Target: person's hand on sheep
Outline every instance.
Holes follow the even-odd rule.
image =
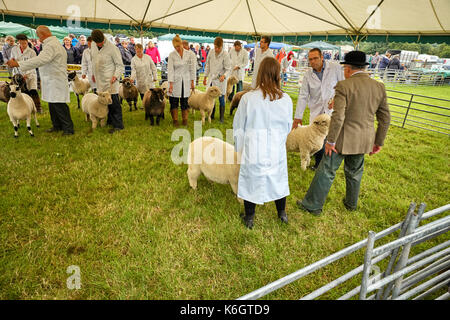
[[[222,82],[225,80],[225,76],[223,74],[221,77],[220,75],[219,81]]]
[[[28,79],[28,76],[27,75],[23,75],[23,79],[26,80]]]
[[[191,91],[194,92],[195,88],[194,80],[191,80]]]
[[[241,68],[239,66],[235,66],[233,70],[239,70]]]
[[[372,155],[380,152],[382,147],[374,144],[372,152],[369,153],[370,157]]]
[[[173,82],[170,82],[169,87],[168,93],[171,94],[172,94],[173,90]]]
[[[205,85],[206,87],[207,83],[207,77],[204,77],[203,85]]]
[[[9,68],[19,67],[19,65],[17,61],[13,58],[6,62],[6,64],[7,64]]]
[[[328,103],[328,109],[331,110],[334,108],[334,97],[330,99]]]
[[[111,79],[110,83],[113,84],[117,79],[114,75]]]
[[[292,127],[291,131],[292,130],[293,130],[297,128],[299,124],[302,125],[302,119],[294,119]]]
[[[329,143],[328,140],[325,144],[325,153],[327,156],[331,156],[332,154],[332,152],[338,153],[338,152],[335,148],[335,144],[333,143]]]
[[[94,84],[96,82],[95,77],[96,76],[92,75],[92,80]]]
[[[82,79],[85,79],[86,77],[86,75],[84,73],[82,76]]]

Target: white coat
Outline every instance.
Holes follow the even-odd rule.
[[[70,98],[69,85],[67,75],[67,55],[66,51],[55,36],[50,36],[42,42],[43,48],[39,55],[26,61],[19,62],[19,67],[22,73],[34,69],[39,68],[41,82],[42,100],[51,103],[70,103]]]
[[[264,53],[262,52],[261,48],[256,48],[255,53],[255,57],[253,73],[252,78],[252,88],[256,88],[256,83],[259,66],[262,60],[267,57],[274,57],[271,49],[267,49]]]
[[[176,50],[175,50],[170,53],[168,59],[168,82],[173,84],[173,91],[171,95],[170,93],[167,95],[177,98],[185,98],[190,96],[191,90],[191,81],[196,81],[196,61],[194,61],[193,57],[188,50],[183,49],[183,56],[182,58]],[[182,83],[184,93],[183,97],[181,96],[182,90]]]
[[[119,94],[120,79],[125,70],[119,48],[106,39],[101,50],[100,51],[94,41],[91,47],[91,51],[93,67],[93,71],[98,92],[104,92],[110,90],[111,94]],[[114,75],[117,79],[111,86],[110,82]]]
[[[281,99],[270,101],[269,97],[263,98],[262,90],[255,90],[244,94],[241,99],[233,123],[233,133],[236,152],[241,153],[241,161],[238,184],[238,197],[253,203],[259,204],[280,199],[289,195],[288,173],[286,145],[286,140],[292,126],[293,103],[291,98],[285,92]]]
[[[83,52],[81,66],[82,64],[82,75],[86,75],[87,80],[88,79],[92,89],[96,88],[96,83],[94,83],[92,79],[93,71],[92,59],[91,50],[87,47]]]
[[[208,77],[207,82],[207,87],[212,85],[218,87],[223,95],[226,93],[227,85],[227,80],[231,73],[231,62],[228,53],[223,50],[217,55],[214,50],[211,50],[207,57],[205,68],[205,72],[204,76]],[[224,81],[220,82],[219,78],[224,74],[225,77]]]
[[[302,119],[307,104],[310,110],[310,123],[312,123],[313,119],[317,116],[324,113],[331,114],[333,110],[328,110],[328,102],[333,97],[335,92],[334,88],[338,81],[344,80],[343,70],[340,64],[324,61],[324,65],[325,67],[323,72],[322,81],[321,81],[311,68],[306,71],[302,81],[302,85],[300,89],[298,99],[295,116],[295,119]]]
[[[13,58],[17,61],[26,61],[32,58],[36,57],[36,55],[35,51],[27,46],[23,53],[22,52],[19,45],[12,47],[11,53],[11,57]],[[26,85],[28,90],[37,90],[37,76],[36,69],[31,69],[23,73],[23,76],[26,76]],[[17,68],[13,68],[13,75],[19,73]]]
[[[239,81],[244,81],[245,73],[245,69],[248,64],[248,52],[242,48],[238,53],[235,49],[236,48],[232,48],[229,53],[229,55],[231,63],[231,68],[232,72],[231,74],[237,77]],[[235,67],[239,67],[239,69],[235,70],[234,69]]]
[[[143,54],[143,58],[139,58],[136,54],[131,61],[131,79],[136,81],[136,85],[139,92],[143,94],[149,89],[155,87],[154,83],[157,79],[157,70],[155,65],[152,59],[149,55]]]

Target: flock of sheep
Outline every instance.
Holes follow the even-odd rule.
[[[233,191],[237,196],[238,180],[240,165],[240,155],[234,151],[234,147],[230,144],[219,139],[211,137],[200,137],[192,142],[189,146],[187,158],[188,166],[187,174],[190,185],[193,189],[197,189],[197,180],[202,173],[210,181],[223,184],[230,184]],[[306,170],[311,156],[322,148],[324,139],[327,135],[331,118],[326,113],[316,117],[310,125],[296,127],[287,137],[286,146],[287,152],[300,152],[301,170]],[[27,129],[31,136],[34,136],[31,127],[31,119],[34,114],[36,126],[40,127],[36,115],[37,111],[33,100],[29,95],[22,92],[24,81],[19,77],[12,77],[12,83],[0,83],[0,100],[8,103],[7,112],[14,127],[14,137],[18,137],[19,120],[26,120]],[[86,121],[92,121],[92,131],[96,128],[99,122],[101,126],[105,126],[108,113],[108,105],[112,104],[111,92],[90,92],[90,85],[88,80],[79,78],[75,72],[68,74],[68,80],[72,82],[72,87],[77,99],[78,107],[85,113]],[[164,109],[166,104],[168,83],[164,82],[161,87],[147,90],[142,100],[145,111],[145,120],[150,120],[150,124],[154,126],[154,116],[158,126],[164,115]],[[195,90],[188,99],[188,103],[191,109],[200,111],[203,125],[206,117],[211,124],[211,115],[216,99],[222,94],[217,86],[211,86],[204,92]],[[132,106],[137,110],[138,91],[128,77],[121,81],[119,92],[120,100],[126,100],[132,112]],[[244,82],[244,90],[234,95],[231,101],[230,116],[238,106],[240,99],[247,91],[251,90],[250,84]],[[232,76],[228,79],[226,96],[229,97],[233,87],[237,82],[237,78]],[[225,155],[232,155],[232,161],[225,161]],[[205,152],[205,150],[223,150],[223,152]],[[83,96],[80,107],[79,95]],[[221,155],[222,159],[217,158]]]

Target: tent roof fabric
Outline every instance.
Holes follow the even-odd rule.
[[[81,17],[79,22],[90,28],[108,25],[111,29],[117,26],[143,26],[145,30],[162,30],[180,33],[186,32],[209,37],[210,33],[240,37],[266,34],[281,37],[288,37],[311,41],[313,36],[324,36],[327,41],[333,36],[355,35],[384,40],[399,35],[410,36],[412,41],[417,41],[424,37],[433,37],[446,40],[450,39],[450,0],[315,0],[227,0],[134,0],[130,6],[130,0],[78,0],[75,5],[73,0],[50,1],[46,0],[1,0],[0,7],[6,18],[29,17],[35,22],[42,18],[72,23],[77,15]]]
[[[31,28],[19,24],[8,22],[8,23],[1,21],[0,22],[0,35],[3,36],[7,36],[9,35],[16,36],[23,33],[24,34],[28,37],[33,39],[37,38],[35,30]]]
[[[207,37],[191,35],[181,35],[179,36],[183,39],[181,40],[186,40],[190,42],[207,43],[213,43],[215,38],[211,37]],[[175,34],[168,34],[158,37],[158,41],[172,41],[172,40],[175,36]]]

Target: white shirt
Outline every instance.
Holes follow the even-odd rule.
[[[245,73],[245,69],[248,63],[248,53],[243,48],[238,52],[233,48],[229,51],[229,55],[231,62],[231,68],[232,72],[231,74],[237,77],[239,81],[243,81],[244,79]],[[239,69],[235,70],[234,69],[235,67],[239,67]]]
[[[218,87],[223,95],[226,93],[227,85],[227,80],[231,73],[231,62],[228,53],[223,50],[217,55],[213,49],[208,55],[206,62],[205,71],[205,77],[209,77],[208,78],[207,88],[211,85]],[[222,76],[226,76],[225,77],[224,81],[220,82],[219,78]]]
[[[105,40],[102,48],[99,50],[95,42],[92,43],[91,48],[91,52],[93,67],[93,71],[95,78],[98,92],[104,92],[110,90],[111,94],[118,94],[120,85],[120,78],[125,70],[119,48],[108,40]],[[114,75],[118,79],[111,85],[110,81]]]
[[[289,195],[288,172],[287,162],[286,141],[288,135],[291,130],[293,109],[292,100],[285,92],[281,99],[270,101],[269,97],[264,98],[261,90],[254,90],[243,94],[233,121],[233,133],[235,145],[235,151],[241,153],[241,160],[238,183],[238,197],[254,203],[259,204],[280,199]]]
[[[261,48],[256,48],[255,51],[255,59],[253,72],[252,81],[252,88],[256,88],[256,83],[259,66],[262,60],[267,57],[273,57],[273,55],[272,50],[268,48],[265,52],[262,52]]]
[[[324,61],[324,65],[325,67],[323,72],[322,81],[321,81],[311,68],[306,71],[302,81],[302,85],[300,89],[296,108],[295,119],[302,119],[307,104],[310,110],[310,123],[312,123],[313,119],[317,116],[324,113],[331,114],[333,110],[328,110],[328,103],[331,98],[334,97],[334,88],[338,81],[344,80],[343,71],[341,65],[337,63]]]
[[[92,81],[93,69],[91,51],[88,47],[83,52],[81,66],[82,64],[82,75],[86,75],[87,79],[88,79],[92,89],[96,88],[96,84]]]
[[[42,42],[43,48],[39,55],[26,61],[19,62],[19,66],[22,72],[29,71],[27,70],[39,68],[40,75],[42,86],[42,100],[51,103],[66,103],[70,102],[70,98],[69,85],[67,75],[67,55],[66,51],[55,36],[50,36]]]
[[[185,98],[190,96],[191,92],[191,80],[195,83],[196,77],[196,61],[193,60],[193,56],[189,52],[193,51],[183,49],[183,54],[182,58],[176,50],[175,50],[170,53],[168,59],[168,64],[167,68],[168,76],[168,80],[169,84],[173,82],[173,90],[172,94],[167,95],[178,98]],[[183,87],[183,96],[181,95],[182,91]]]
[[[23,53],[18,45],[14,46],[11,50],[11,58],[13,58],[17,61],[26,61],[35,57],[36,57],[36,55],[35,51],[27,46]],[[26,81],[27,89],[30,90],[37,90],[37,76],[36,69],[31,69],[23,73],[24,77],[26,74],[27,78]],[[18,72],[17,68],[13,68],[12,72],[14,76]]]
[[[137,88],[140,93],[145,93],[149,89],[155,87],[154,83],[157,79],[157,70],[155,65],[152,59],[149,55],[143,54],[143,58],[139,58],[136,54],[131,61],[131,69],[132,67],[131,78],[132,80],[136,80],[136,84]]]

